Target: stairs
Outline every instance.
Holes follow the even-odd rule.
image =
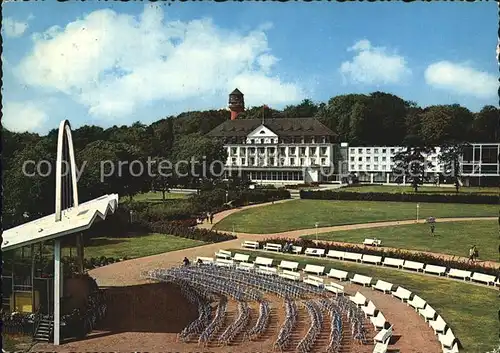
[[[46,342],[50,342],[53,331],[53,321],[46,318],[41,318],[38,326],[34,335],[34,339],[35,341]]]
[[[300,199],[300,190],[294,189],[288,189],[289,193],[290,191],[291,199]]]

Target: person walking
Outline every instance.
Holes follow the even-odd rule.
[[[474,261],[475,250],[474,247],[471,247],[469,251],[469,255],[468,262]]]
[[[184,266],[189,266],[190,264],[190,262],[188,258],[186,257],[184,257],[183,262]]]
[[[434,236],[435,226],[434,224],[431,224],[430,228],[431,232],[431,235]]]
[[[210,220],[210,223],[213,224],[213,220],[214,216],[211,212],[209,216]]]
[[[479,257],[479,253],[477,248],[475,244],[473,247],[474,251],[474,261],[477,261]]]

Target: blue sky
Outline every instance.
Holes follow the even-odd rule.
[[[45,133],[67,117],[75,128],[87,123],[105,127],[141,121],[147,123],[188,110],[218,109],[227,106],[227,94],[237,86],[244,94],[247,106],[266,105],[279,109],[307,98],[317,101],[326,101],[335,95],[351,93],[367,93],[379,90],[392,93],[422,105],[459,103],[476,112],[488,104],[498,106],[498,63],[495,57],[497,43],[498,11],[495,2],[461,3],[252,3],[166,3],[68,2],[44,2],[3,3],[2,35],[4,40],[3,67],[3,125],[13,130]]]

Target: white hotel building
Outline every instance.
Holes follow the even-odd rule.
[[[208,136],[222,139],[227,150],[228,157],[225,164],[226,178],[239,175],[253,182],[279,184],[293,184],[317,182],[339,182],[350,174],[355,174],[361,182],[383,184],[395,182],[394,167],[394,155],[403,148],[396,146],[384,146],[362,147],[350,146],[346,143],[337,144],[334,140],[334,133],[315,118],[241,119],[237,119],[239,113],[244,111],[244,95],[236,88],[229,96],[229,108],[231,112],[231,119],[221,124],[209,132]],[[472,143],[466,149],[461,161],[462,180],[465,185],[500,185],[500,143]],[[440,148],[436,148],[434,153],[425,157],[429,163],[426,172],[432,174],[444,173],[444,169],[439,159]]]

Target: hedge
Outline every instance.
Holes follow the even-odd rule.
[[[381,201],[404,202],[453,203],[476,204],[499,204],[499,196],[487,195],[463,194],[458,194],[454,195],[450,194],[437,194],[391,193],[374,193],[376,192],[365,193],[324,190],[316,191],[309,191],[301,190],[300,195],[301,199],[339,200],[364,201]]]
[[[318,248],[327,250],[334,250],[350,252],[361,252],[364,254],[395,258],[419,262],[432,265],[442,266],[475,272],[479,272],[496,276],[499,274],[500,270],[495,268],[474,263],[468,263],[467,260],[462,260],[458,257],[447,258],[425,253],[410,252],[405,250],[392,250],[361,246],[357,245],[343,245],[331,243],[316,243],[309,239],[300,238],[300,240],[283,238],[278,238],[274,239],[266,239],[259,242],[259,248],[262,248],[265,244],[269,242],[283,245],[287,242],[292,242],[294,245],[302,247],[302,255],[306,248]]]

